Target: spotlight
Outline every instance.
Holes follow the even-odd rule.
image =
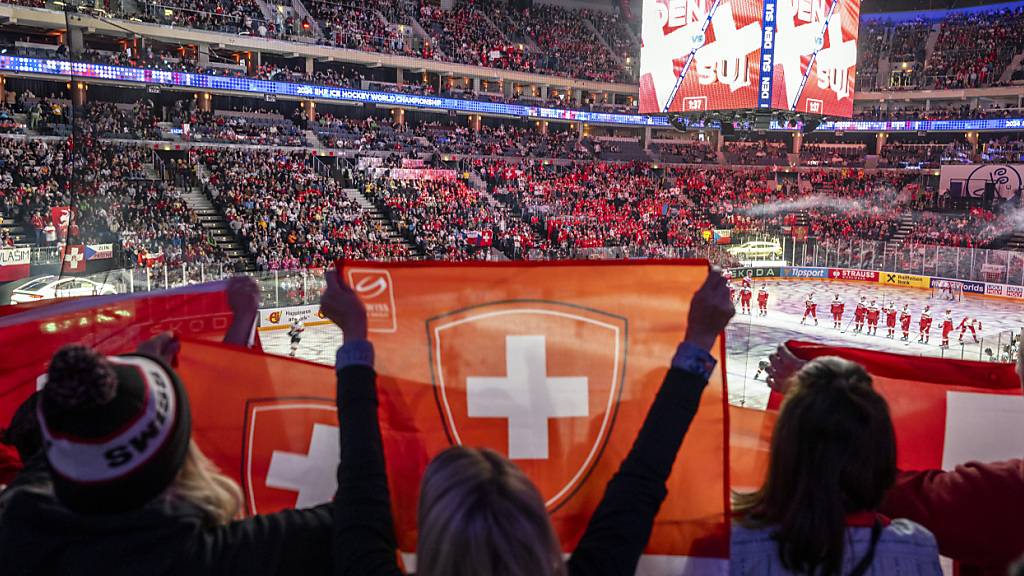
[[[803,133],[806,134],[810,133],[817,129],[821,122],[821,119],[814,118],[814,119],[809,118],[805,120],[802,130]]]

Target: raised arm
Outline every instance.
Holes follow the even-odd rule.
[[[629,454],[607,486],[606,491],[568,565],[571,576],[633,575],[650,536],[654,519],[667,493],[665,485],[684,437],[697,411],[702,393],[716,364],[710,353],[718,336],[735,313],[725,280],[719,270],[712,268],[705,283],[695,295],[691,304],[685,338],[678,348],[668,372]]]
[[[338,415],[341,433],[339,466],[337,472],[338,486],[334,504],[335,531],[334,535],[335,575],[384,576],[401,575],[397,562],[397,550],[383,449],[377,413],[378,406],[373,346],[367,341],[367,325],[365,308],[353,291],[339,280],[337,271],[331,269],[326,272],[327,288],[321,300],[321,312],[342,330],[345,343],[338,351],[336,362]]]

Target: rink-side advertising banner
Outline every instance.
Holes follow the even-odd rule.
[[[969,461],[998,461],[1021,457],[1020,439],[1024,436],[1024,399],[1019,378],[1015,373],[1013,364],[968,361],[906,355],[789,341],[788,345],[797,357],[807,360],[823,356],[838,356],[863,365],[872,376],[874,386],[888,402],[896,433],[898,465],[901,470],[949,469]],[[774,391],[768,405],[776,408],[782,399]]]
[[[106,354],[130,353],[143,341],[164,331],[171,331],[183,337],[222,339],[232,319],[225,292],[226,282],[216,282],[167,291],[124,295],[116,295],[43,302],[0,307],[0,394],[0,428],[6,427],[17,406],[35,390],[40,377],[45,374],[52,354],[66,343],[84,343]]]
[[[399,546],[405,553],[415,553],[417,485],[430,458],[454,444],[489,447],[511,458],[538,485],[566,551],[572,550],[611,478],[630,449],[684,332],[690,298],[708,274],[704,261],[640,263],[464,263],[346,264],[342,275],[367,306],[370,335],[376,351],[381,425]],[[194,437],[223,470],[239,474],[250,513],[326,503],[335,491],[338,444],[334,373],[330,367],[207,344],[185,344],[179,364],[193,404]],[[720,361],[681,449],[641,567],[649,574],[723,574],[727,572],[728,463],[724,341],[713,353]],[[225,386],[225,366],[241,386]]]
[[[277,308],[261,309],[259,315],[259,330],[263,331],[289,328],[293,322],[297,321],[307,327],[321,325],[329,323],[320,312],[319,304],[306,305]]]
[[[16,280],[23,278],[29,275],[31,267],[31,248],[25,247],[18,248],[6,248],[0,249],[0,282]]]

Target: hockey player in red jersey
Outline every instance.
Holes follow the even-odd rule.
[[[949,336],[954,328],[954,323],[951,314],[951,310],[947,309],[944,315],[942,323],[942,340],[940,348],[949,348]]]
[[[864,328],[864,324],[867,311],[867,304],[866,297],[862,296],[855,309],[855,332],[862,332]]]
[[[759,309],[759,316],[763,317],[767,316],[767,307],[769,295],[767,288],[763,285],[758,290],[757,302]]]
[[[839,294],[836,294],[834,299],[831,304],[830,309],[833,318],[834,328],[836,329],[840,329],[842,325],[842,319],[846,305],[840,300]]]
[[[960,329],[959,342],[963,343],[964,336],[967,330],[970,330],[973,339],[975,343],[979,342],[977,334],[981,329],[981,321],[974,319],[965,317],[962,321],[959,326]]]
[[[902,333],[901,341],[909,342],[910,329],[912,317],[909,311],[909,306],[905,304],[900,314],[900,322]]]
[[[815,326],[819,324],[816,315],[816,309],[817,305],[814,299],[814,294],[812,291],[808,296],[805,302],[805,312],[802,319],[800,323],[804,324],[807,318],[810,317],[814,319]]]
[[[929,343],[930,335],[930,329],[932,325],[932,319],[930,311],[930,306],[926,305],[919,320],[919,338],[918,343],[922,343],[926,344]]]
[[[732,274],[730,271],[726,270],[723,275],[726,280],[726,284],[729,290],[730,298],[730,302],[736,302],[736,294],[737,290],[732,280]]]
[[[898,311],[895,306],[895,302],[891,302],[888,307],[883,308],[886,316],[887,338],[890,339],[895,339],[897,321]]]
[[[750,315],[751,313],[752,287],[749,282],[749,278],[744,278],[742,284],[740,291],[741,313],[744,314]]]
[[[877,335],[878,324],[880,317],[880,311],[876,303],[876,301],[872,300],[867,308],[866,315],[869,335]]]

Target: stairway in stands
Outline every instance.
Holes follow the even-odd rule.
[[[900,242],[909,236],[913,231],[916,225],[913,214],[905,214],[902,216],[897,230],[890,238],[881,240],[887,240],[895,242]]]
[[[212,233],[215,240],[231,261],[243,261],[242,270],[247,271],[255,271],[257,267],[255,259],[244,246],[241,241],[232,231],[222,213],[215,208],[207,194],[196,190],[185,192],[178,188],[178,193],[186,203],[198,216],[204,230]]]
[[[366,212],[369,216],[370,224],[385,231],[391,243],[405,245],[413,259],[419,260],[424,259],[424,253],[419,247],[410,242],[397,230],[392,221],[387,218],[380,210],[377,205],[356,188],[347,188],[343,190],[348,196],[348,197],[358,203]]]
[[[1024,251],[1024,232],[1017,232],[1012,236],[1008,240],[1005,248],[1010,250],[1019,251]]]
[[[0,221],[0,231],[9,233],[13,239],[16,246],[30,245],[34,243],[34,233],[29,224],[20,222],[12,218],[2,218]]]

